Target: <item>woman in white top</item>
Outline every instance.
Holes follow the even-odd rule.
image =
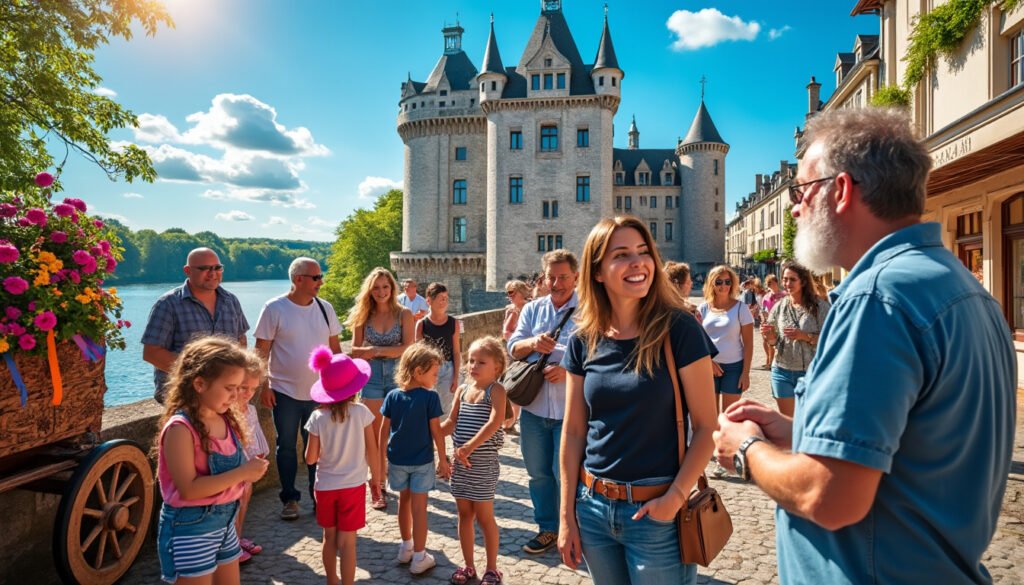
[[[719,412],[723,412],[729,405],[739,400],[741,393],[749,387],[749,374],[752,360],[753,344],[753,317],[749,308],[737,298],[739,286],[738,277],[730,267],[722,265],[712,268],[704,285],[705,302],[697,308],[698,318],[719,351],[713,362],[715,378],[716,393],[721,396]]]

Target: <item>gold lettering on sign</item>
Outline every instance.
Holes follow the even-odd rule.
[[[935,162],[936,166],[943,166],[971,152],[972,146],[971,136],[967,136],[947,146],[932,155]]]

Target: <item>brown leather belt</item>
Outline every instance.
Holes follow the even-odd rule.
[[[624,483],[618,483],[598,478],[581,466],[580,479],[586,488],[611,500],[632,500],[632,502],[645,502],[661,496],[669,490],[671,483],[648,486],[634,486]]]

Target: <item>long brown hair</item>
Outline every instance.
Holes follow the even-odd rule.
[[[818,302],[819,297],[817,293],[816,284],[809,269],[795,262],[791,262],[783,265],[783,274],[787,269],[796,274],[801,284],[799,293],[800,299],[792,299],[795,301],[814,317],[817,318]]]
[[[668,333],[675,312],[683,308],[678,295],[674,290],[663,268],[659,253],[646,224],[633,216],[618,216],[601,220],[591,231],[584,246],[581,261],[581,276],[578,287],[579,306],[576,320],[577,334],[586,341],[588,357],[593,355],[599,342],[611,325],[612,309],[605,285],[596,280],[602,260],[607,252],[610,239],[617,229],[633,228],[640,234],[647,246],[654,264],[651,285],[647,294],[640,302],[638,316],[640,333],[632,357],[636,373],[652,374],[661,361],[663,339]]]
[[[364,326],[374,312],[375,306],[375,301],[372,296],[371,291],[377,279],[383,277],[387,279],[391,287],[389,302],[390,309],[394,316],[398,317],[403,307],[397,302],[398,290],[398,285],[394,276],[390,271],[382,267],[377,267],[372,270],[362,282],[360,290],[355,299],[355,303],[348,316],[345,325],[349,330]]]
[[[244,371],[249,367],[250,361],[246,351],[233,340],[222,336],[206,336],[191,342],[185,346],[174,363],[166,385],[167,391],[164,413],[159,423],[159,429],[163,428],[169,419],[180,411],[185,413],[199,437],[201,449],[208,454],[211,446],[209,432],[199,415],[200,397],[195,387],[196,378],[201,378],[210,384],[230,368],[238,368]],[[223,415],[229,426],[244,445],[248,442],[247,431],[235,409],[229,408]],[[159,442],[154,447],[159,448]]]
[[[320,408],[324,408],[330,411],[332,421],[339,423],[344,422],[347,416],[348,408],[350,404],[359,402],[358,393],[343,400],[327,404],[321,405]]]

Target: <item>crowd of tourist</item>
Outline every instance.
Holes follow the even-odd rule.
[[[289,268],[290,290],[266,302],[256,322],[254,350],[244,347],[248,322],[234,297],[220,285],[224,269],[212,249],[196,249],[186,258],[186,283],[159,298],[143,337],[145,359],[154,366],[155,396],[166,406],[157,448],[162,504],[157,542],[163,580],[174,583],[239,583],[239,565],[264,549],[241,535],[252,484],[266,474],[271,447],[259,428],[254,400],[272,410],[282,520],[298,519],[303,492],[296,488],[298,437],[302,437],[315,520],[323,529],[323,563],[329,584],[355,581],[357,532],[366,525],[367,507],[383,511],[397,493],[397,561],[419,575],[437,564],[426,546],[431,521],[426,507],[438,477],[448,481],[457,506],[457,528],[463,560],[449,582],[499,584],[499,519],[493,505],[502,472],[499,453],[507,434],[518,434],[537,531],[521,550],[538,555],[556,547],[569,568],[585,565],[596,585],[695,584],[697,565],[682,562],[676,519],[711,460],[716,478],[733,472],[777,501],[777,552],[782,583],[846,583],[991,582],[981,558],[995,530],[1013,447],[1016,376],[1013,344],[998,304],[942,245],[938,225],[920,222],[930,158],[899,113],[873,109],[825,113],[808,122],[806,152],[790,194],[797,223],[796,259],[762,281],[722,265],[695,277],[684,262],[664,262],[644,221],[628,216],[603,219],[592,229],[579,255],[559,249],[544,254],[538,276],[508,282],[502,331],[464,343],[461,320],[448,314],[449,292],[444,283],[399,282],[383,267],[368,273],[344,323],[353,338],[347,354],[338,340],[344,328],[332,305],[318,297],[324,274],[315,259],[297,258]],[[513,359],[536,364],[544,378],[533,398],[511,406],[502,377]],[[750,385],[756,329],[766,352],[775,408],[743,398]],[[813,276],[836,265],[848,271],[841,285],[829,291]],[[485,566],[475,565],[476,527],[483,535]],[[681,431],[674,413],[678,399],[687,414]],[[703,300],[690,301],[695,285]]]

